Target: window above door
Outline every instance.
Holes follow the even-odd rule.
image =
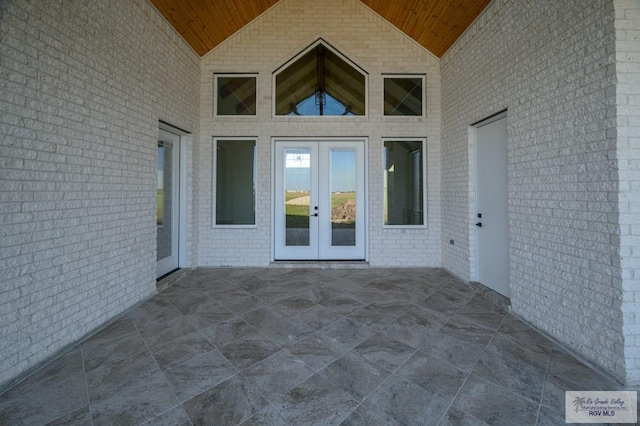
[[[318,41],[284,65],[274,73],[275,99],[274,111],[276,116],[362,116],[366,115],[366,99],[367,75],[363,70],[322,41]]]

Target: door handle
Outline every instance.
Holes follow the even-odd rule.
[[[482,223],[480,222],[479,222],[475,224],[477,227],[482,227]]]
[[[310,215],[310,217],[318,217],[318,213],[313,213],[315,214]]]

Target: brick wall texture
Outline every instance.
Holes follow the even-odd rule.
[[[199,87],[199,58],[146,0],[83,1],[41,0],[1,0],[0,9],[0,383],[6,382],[155,292],[155,221],[156,147],[159,118],[186,129],[197,130]]]
[[[636,0],[617,0],[613,3],[615,7],[616,61],[616,114],[619,191],[620,255],[622,271],[622,285],[623,297],[622,301],[623,331],[625,339],[626,383],[632,385],[640,385],[640,207],[640,3]]]
[[[282,0],[264,14],[205,56],[202,63],[201,134],[198,149],[198,235],[198,261],[200,265],[221,266],[265,266],[272,260],[273,183],[272,178],[272,137],[362,137],[367,139],[368,197],[368,260],[372,266],[440,266],[440,77],[439,60],[356,0]],[[273,117],[272,73],[320,37],[368,73],[368,117]],[[212,211],[212,141],[213,137],[246,136],[257,137],[258,181],[256,200],[256,227],[247,229],[225,229],[213,226]],[[395,229],[383,227],[383,196],[382,137],[427,137],[427,228]],[[413,73],[426,74],[426,118],[382,117],[382,73]],[[255,117],[213,117],[214,73],[233,73],[257,73],[258,111]]]
[[[638,264],[636,247],[638,199],[633,160],[637,158],[638,126],[638,1],[616,2],[600,0],[578,1],[521,1],[495,0],[442,59],[443,221],[443,266],[465,279],[474,279],[475,234],[471,226],[459,226],[470,221],[474,212],[473,158],[469,134],[470,124],[507,108],[508,119],[508,178],[511,302],[515,313],[630,385],[638,384],[638,293],[633,271]],[[628,189],[625,201],[618,202],[618,185]],[[629,176],[618,180],[618,165],[624,165]],[[614,29],[615,15],[625,16]],[[456,238],[455,247],[444,243],[451,238]]]

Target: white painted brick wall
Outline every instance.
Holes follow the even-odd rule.
[[[608,0],[554,1],[495,0],[440,61],[443,80],[442,112],[443,164],[443,266],[466,280],[474,278],[472,219],[474,198],[470,162],[469,125],[508,107],[508,175],[510,240],[511,299],[514,312],[621,379],[625,380],[625,359],[623,351],[622,282],[620,270],[616,159],[616,64],[613,2]],[[637,82],[637,76],[629,75],[630,83]],[[447,243],[450,238],[457,240],[454,247]]]
[[[200,70],[198,57],[146,0],[71,2],[59,0],[0,0],[0,386],[155,291],[155,206],[156,144],[159,119],[197,132]]]
[[[622,271],[622,297],[621,306],[623,318],[624,350],[626,365],[626,383],[632,386],[640,386],[640,3],[636,0],[615,0],[616,68],[617,85],[616,94],[617,153],[618,157],[620,230],[620,255]]]
[[[202,66],[201,133],[197,154],[198,232],[198,264],[214,266],[267,266],[272,258],[272,136],[348,137],[355,136],[368,138],[369,238],[369,260],[372,266],[439,266],[441,262],[440,245],[440,61],[356,0],[329,0],[320,2],[309,0],[283,0],[204,57]],[[322,38],[369,73],[368,118],[272,118],[272,72],[319,38]],[[222,229],[212,227],[212,136],[256,136],[258,161],[257,224],[256,229]],[[382,227],[382,137],[427,137],[428,181],[428,229],[391,229]],[[223,72],[258,73],[258,113],[256,117],[213,119],[213,74]],[[382,73],[426,73],[427,119],[382,117]]]

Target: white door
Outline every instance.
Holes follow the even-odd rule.
[[[157,181],[157,212],[156,216],[157,226],[157,278],[178,268],[179,229],[179,176],[179,151],[180,136],[161,129],[158,140]]]
[[[507,206],[507,126],[505,113],[479,124],[476,130],[477,201],[476,209],[477,249],[477,280],[488,287],[505,296],[510,297],[509,278],[509,260],[508,256],[509,238]]]
[[[275,149],[275,260],[360,260],[365,258],[365,210],[364,141],[276,141]]]

